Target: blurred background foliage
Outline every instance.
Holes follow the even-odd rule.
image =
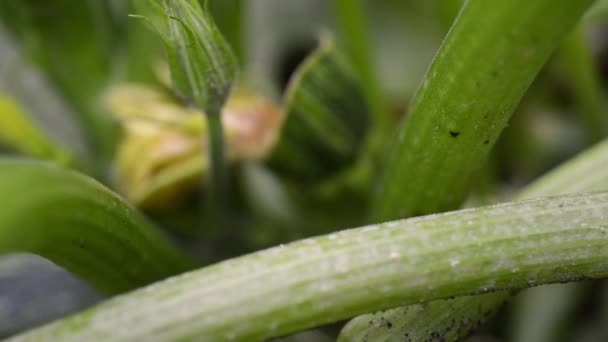
[[[140,21],[127,16],[136,11],[130,2],[121,0],[0,0],[0,93],[28,114],[44,139],[69,148],[76,161],[73,165],[119,191],[115,158],[123,137],[124,124],[103,102],[110,87],[128,82],[164,90],[167,86],[162,75],[163,46],[157,36]],[[181,244],[206,263],[296,239],[365,223],[367,203],[375,178],[374,167],[381,156],[368,157],[363,156],[350,167],[313,184],[302,184],[256,160],[241,160],[230,169],[233,183],[231,224],[221,230],[200,213],[202,192],[193,191],[167,206],[146,212],[174,235]],[[605,2],[601,2],[552,59],[535,82],[485,166],[480,171],[468,205],[495,203],[607,134],[606,85],[608,78],[608,41]],[[212,0],[208,2],[219,27],[236,52],[241,66],[239,86],[250,90],[281,107],[281,99],[295,70],[316,48],[322,37],[333,37],[339,47],[347,45],[331,0],[288,1],[280,0]],[[387,138],[405,113],[419,83],[459,8],[459,0],[385,0],[366,1],[372,47],[370,53],[386,102],[388,123],[375,136]],[[559,285],[531,290],[538,295],[522,295],[500,313],[496,320],[470,341],[598,341],[608,339],[606,285],[600,282],[586,285]],[[42,323],[96,302],[102,295],[52,265],[32,256],[5,257],[0,264],[0,336],[5,336]],[[340,329],[340,324],[289,338],[294,341],[332,340]],[[551,318],[534,310],[551,302],[562,303]],[[5,141],[1,153],[19,153]],[[53,152],[38,157],[57,161]],[[373,141],[365,153],[376,154]]]

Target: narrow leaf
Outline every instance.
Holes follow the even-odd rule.
[[[565,40],[558,54],[558,59],[561,73],[567,83],[571,89],[574,102],[579,116],[583,125],[586,130],[588,141],[592,142],[596,142],[608,136],[608,118],[603,100],[603,91],[599,75],[591,49],[590,43],[585,35],[585,28],[580,24]]]
[[[0,143],[5,143],[25,154],[38,159],[55,162],[61,165],[68,165],[72,163],[73,158],[70,152],[47,136],[39,128],[25,113],[21,107],[12,99],[8,97],[0,95]]]
[[[407,334],[411,341],[420,341],[438,336],[447,341],[453,341],[468,335],[491,317],[512,294],[509,292],[499,292],[475,297],[462,297],[447,301],[443,300],[424,304],[393,309],[358,317],[347,324],[340,335],[340,341],[363,341],[365,336],[374,341],[386,341],[403,340],[403,336]],[[608,191],[608,173],[605,168],[608,163],[608,141],[605,141],[549,173],[527,187],[517,195],[517,199],[524,199],[580,192],[601,191]],[[386,321],[391,322],[391,329],[387,327]]]

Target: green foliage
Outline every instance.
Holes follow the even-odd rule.
[[[366,137],[370,116],[361,85],[348,61],[330,41],[323,41],[320,46],[300,67],[295,73],[286,94],[286,117],[279,141],[271,156],[271,165],[301,180],[312,179],[321,179],[354,163],[359,155]],[[317,90],[324,89],[323,93]]]
[[[606,107],[603,102],[602,97],[602,90],[598,76],[598,71],[594,63],[591,48],[585,36],[585,31],[582,25],[578,25],[573,31],[565,40],[559,52],[558,60],[562,65],[561,70],[571,89],[577,107],[576,110],[580,116],[584,126],[588,133],[589,141],[596,142],[605,137],[608,130],[608,118],[605,114]]]
[[[496,3],[469,0],[451,29],[418,91],[414,99],[407,118],[400,129],[386,167],[386,172],[373,205],[373,218],[379,221],[444,211],[458,207],[467,194],[474,171],[481,167],[487,156],[525,92],[550,55],[573,27],[593,1],[561,1],[541,0],[534,6],[527,6],[524,0]]]
[[[70,103],[91,140],[90,157],[98,167],[94,175],[106,185],[55,164],[78,167],[68,144],[60,146],[45,134],[52,127],[39,127],[11,99],[0,97],[0,141],[15,152],[56,164],[0,157],[0,253],[31,252],[52,260],[106,293],[120,295],[86,311],[16,336],[14,340],[110,341],[145,340],[264,340],[350,319],[337,339],[341,341],[387,341],[458,340],[479,328],[519,289],[536,285],[608,277],[608,193],[608,173],[608,142],[603,142],[519,191],[516,201],[487,207],[480,205],[512,197],[521,159],[547,170],[588,142],[603,139],[608,131],[600,70],[585,30],[591,22],[604,20],[603,0],[580,22],[593,1],[546,0],[489,2],[484,0],[390,1],[373,3],[360,0],[320,2],[315,10],[335,18],[339,49],[327,38],[310,55],[298,51],[300,42],[313,41],[295,21],[306,12],[291,2],[277,2],[271,6],[241,0],[25,1],[0,1],[0,19],[62,96]],[[388,93],[388,79],[405,78],[425,32],[446,32],[450,28],[416,94]],[[259,71],[271,69],[289,81],[281,109],[272,102],[282,84],[266,84]],[[522,109],[500,149],[491,151],[519,105]],[[557,336],[554,322],[530,330],[539,336]],[[195,270],[196,260],[222,260],[234,255],[245,255]],[[556,303],[580,304],[574,292],[561,294]],[[150,218],[184,242],[177,248]],[[395,132],[392,125],[404,107],[408,112]],[[134,10],[153,30],[126,15]],[[395,19],[408,28],[407,32],[392,29]],[[456,211],[467,198],[472,209]],[[20,93],[7,81],[7,94]],[[152,215],[144,219],[133,204]],[[553,54],[556,61],[541,73]],[[323,331],[338,334],[339,325]],[[316,233],[321,236],[287,243]],[[119,189],[125,200],[106,187]],[[254,71],[261,62],[269,68]]]
[[[334,0],[335,11],[338,18],[346,48],[361,79],[365,90],[364,95],[367,99],[368,103],[374,114],[375,123],[381,130],[385,132],[390,128],[391,120],[382,86],[377,74],[372,54],[373,49],[369,29],[365,14],[366,10],[364,1],[360,0]]]
[[[219,31],[210,15],[208,9],[204,8],[195,0],[139,0],[145,2],[158,12],[152,17],[142,17],[149,23],[161,37],[165,45],[171,72],[174,90],[188,102],[194,103],[197,107],[210,115],[217,115],[223,106],[230,93],[236,74],[237,63],[234,55],[230,47]]]
[[[57,144],[44,134],[34,122],[30,119],[13,99],[0,95],[0,142],[7,144],[23,153],[42,160],[53,161],[62,165],[68,165],[73,162],[73,158],[67,149]]]
[[[0,197],[4,199],[0,215],[0,252],[28,252],[41,255],[77,274],[99,289],[112,294],[131,290],[192,268],[195,264],[174,247],[157,229],[116,195],[92,179],[51,165],[12,159],[0,159]]]
[[[109,117],[97,107],[96,97],[110,77],[112,70],[112,60],[118,44],[120,34],[112,21],[110,3],[106,1],[101,2],[94,0],[61,0],[50,2],[42,2],[34,0],[0,1],[0,17],[22,42],[29,58],[44,68],[49,78],[61,93],[78,112],[81,121],[87,132],[92,153],[97,154],[99,164],[109,162],[116,139],[116,129]]]

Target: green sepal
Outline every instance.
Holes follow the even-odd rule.
[[[27,252],[43,256],[82,278],[98,289],[109,294],[121,293],[188,270],[197,264],[174,246],[161,231],[118,196],[91,178],[49,164],[15,159],[1,158],[0,163],[0,194],[2,210],[0,210],[0,253]]]
[[[145,19],[161,37],[165,45],[171,72],[174,90],[187,102],[192,103],[207,113],[219,113],[229,95],[237,73],[237,63],[236,58],[231,48],[220,32],[213,20],[206,6],[202,6],[195,0],[149,0],[145,2],[149,7],[142,4],[140,0],[138,4],[141,13],[148,13],[143,16],[135,16]]]

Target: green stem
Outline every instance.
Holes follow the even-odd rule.
[[[27,252],[41,255],[66,268],[106,293],[114,294],[124,292],[190,269],[195,265],[172,245],[162,233],[117,196],[92,179],[51,165],[10,159],[0,159],[0,253]]]
[[[209,147],[208,152],[210,160],[210,178],[209,186],[211,197],[210,196],[212,215],[215,218],[221,221],[223,211],[227,209],[227,197],[229,187],[226,160],[225,155],[224,132],[221,120],[221,113],[209,113],[206,115],[209,128]]]
[[[434,332],[444,332],[442,336],[446,341],[453,341],[468,335],[491,317],[511,296],[511,292],[498,292],[481,296],[456,298],[450,301],[443,300],[431,302],[424,305],[416,305],[360,316],[348,323],[343,330],[340,337],[340,341],[361,341],[365,336],[370,340],[386,341],[402,339],[403,335],[407,333],[412,341],[419,341],[432,338]],[[518,194],[517,199],[523,199],[581,192],[608,190],[608,174],[605,170],[605,165],[608,165],[608,141],[605,141],[542,177]],[[393,325],[393,329],[387,329],[383,324],[386,320],[391,321]],[[458,329],[451,329],[454,323],[458,321]]]
[[[373,217],[379,221],[443,211],[457,207],[467,195],[474,171],[481,166],[529,86],[549,57],[573,27],[593,1],[538,0],[531,4],[524,0],[489,2],[482,0],[469,0],[465,4],[447,36],[413,101],[411,112],[401,128],[374,204]],[[451,302],[440,301],[432,304],[421,321],[428,324],[428,330],[421,324],[415,327],[427,334],[450,331],[450,317],[463,319],[465,331],[475,327],[476,321],[466,320],[469,315],[484,317],[485,311],[471,313],[477,302],[492,310],[510,295],[502,292],[489,298],[459,298]],[[367,314],[354,320],[343,334],[343,338],[357,339],[359,333],[349,334],[371,320]],[[389,311],[402,320],[404,308]],[[461,331],[455,330],[447,337],[452,339],[462,335]]]
[[[14,340],[31,341],[50,339],[65,341],[187,340],[232,341],[262,340],[337,321],[362,313],[388,308],[397,304],[410,304],[454,296],[482,293],[585,278],[600,278],[608,275],[608,193],[574,195],[513,203],[392,222],[355,229],[292,243],[223,262],[191,273],[185,274],[113,299],[85,312],[19,336]]]
[[[531,3],[525,0],[490,2],[483,0],[469,0],[465,5],[445,40],[415,97],[408,118],[401,127],[374,203],[373,216],[378,221],[449,210],[458,206],[467,195],[473,172],[480,167],[527,89],[548,58],[593,1],[538,0]]]
[[[384,93],[382,85],[377,74],[376,67],[374,63],[373,54],[374,49],[371,42],[369,25],[366,18],[365,0],[334,0],[334,6],[344,43],[360,78],[370,107],[373,111],[377,127],[380,131],[385,132],[390,129],[393,122]]]

